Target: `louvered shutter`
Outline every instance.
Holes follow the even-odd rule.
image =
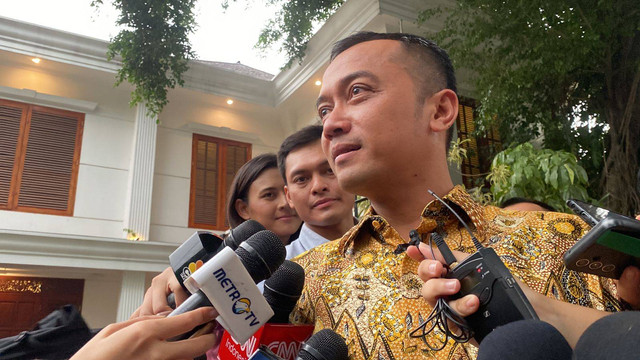
[[[0,208],[7,208],[9,204],[9,199],[12,188],[12,179],[14,175],[14,165],[16,161],[16,155],[22,118],[26,115],[27,107],[16,104],[11,104],[2,100],[0,103]]]
[[[250,158],[250,144],[235,142],[202,135],[194,134],[193,139],[191,196],[190,207],[189,226],[193,227],[220,230],[225,229],[228,225],[225,215],[226,196],[237,170]]]
[[[74,170],[74,163],[78,125],[78,118],[74,116],[59,114],[40,107],[33,107],[28,130],[28,139],[20,185],[18,201],[18,207],[48,209],[62,211],[67,211],[69,207],[70,191]]]
[[[196,175],[195,188],[195,208],[194,219],[196,223],[215,227],[217,225],[218,213],[218,144],[200,139],[197,143],[197,155],[195,175]]]

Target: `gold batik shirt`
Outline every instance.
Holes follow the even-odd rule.
[[[418,263],[403,253],[396,255],[394,251],[398,245],[406,242],[385,220],[370,209],[360,222],[340,239],[327,243],[301,255],[294,260],[304,267],[306,274],[304,290],[291,318],[294,323],[316,323],[315,332],[329,327],[346,339],[351,359],[472,359],[476,357],[476,347],[466,344],[458,344],[450,340],[442,351],[431,351],[420,338],[412,338],[408,335],[429,315],[431,308],[419,293],[423,283],[417,275]],[[461,187],[456,187],[444,197],[465,220],[482,244],[493,248],[513,274],[534,290],[556,299],[601,310],[616,311],[620,309],[613,284],[610,280],[567,270],[562,261],[563,254],[588,230],[588,226],[576,216],[561,213],[509,211],[476,203]],[[451,212],[434,200],[423,211],[421,224],[417,230],[423,236],[435,230],[443,234],[447,243],[452,250],[474,253],[475,249],[468,233]]]

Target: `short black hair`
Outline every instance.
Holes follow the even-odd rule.
[[[401,42],[407,52],[416,62],[412,76],[419,91],[417,95],[419,99],[423,99],[435,92],[431,85],[435,82],[437,87],[436,92],[445,89],[449,89],[457,94],[457,85],[454,68],[447,52],[438,46],[433,41],[417,35],[405,33],[381,33],[362,31],[349,36],[335,43],[332,49],[330,58],[332,62],[339,54],[358,44],[369,41],[378,40],[393,40]],[[447,131],[446,149],[448,150],[453,136],[453,125]],[[434,71],[425,71],[431,67]],[[434,79],[431,75],[436,75]]]
[[[237,172],[229,189],[226,207],[228,222],[233,229],[245,221],[238,213],[235,206],[236,199],[240,199],[248,203],[248,195],[250,187],[255,180],[266,170],[277,167],[277,160],[275,154],[270,153],[259,155],[253,158],[243,165]]]
[[[505,207],[521,203],[532,203],[537,205],[550,211],[555,212],[557,211],[554,207],[548,204],[541,201],[534,200],[520,197],[512,197],[502,202],[502,203],[499,208],[505,208]]]
[[[285,184],[287,183],[286,174],[286,164],[285,164],[287,156],[293,151],[301,147],[305,146],[321,139],[323,130],[322,125],[312,125],[304,128],[287,137],[281,145],[277,154],[277,162],[279,170],[284,180]]]

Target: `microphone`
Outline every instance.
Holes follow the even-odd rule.
[[[304,269],[298,264],[289,260],[285,260],[284,262],[269,279],[265,280],[263,295],[275,313],[268,323],[289,323],[289,316],[296,304],[302,293],[305,277]]]
[[[284,262],[264,284],[263,296],[271,307],[274,313],[267,323],[248,340],[244,343],[238,343],[232,340],[226,333],[223,335],[218,356],[222,360],[234,360],[251,358],[262,359],[270,359],[275,355],[277,359],[294,360],[302,347],[302,343],[310,337],[314,329],[314,325],[294,325],[289,323],[288,318],[301,295],[303,290],[305,275],[304,269],[298,264],[288,260]]]
[[[349,360],[348,348],[343,338],[335,332],[329,329],[323,329],[315,334],[304,344],[297,357],[296,360]]]
[[[266,229],[255,234],[240,244],[235,252],[228,247],[224,248],[187,278],[184,284],[192,294],[187,300],[167,316],[174,316],[204,306],[213,306],[219,313],[217,320],[230,334],[237,342],[244,342],[268,320],[273,316],[274,312],[260,292],[255,284],[269,277],[284,261],[286,254],[285,248],[278,236]]]
[[[537,320],[520,320],[503,325],[498,327],[486,336],[480,345],[478,353],[477,360],[491,360],[495,359],[510,360],[537,360],[541,359],[550,360],[568,360],[572,359],[572,350],[563,336],[556,328],[545,322]]]
[[[173,270],[176,277],[182,287],[187,291],[184,281],[195,271],[214,256],[226,246],[234,250],[238,249],[239,244],[246,240],[251,236],[260,231],[265,229],[260,223],[254,220],[247,220],[235,228],[230,230],[228,234],[222,238],[212,233],[204,231],[197,231],[169,256],[170,265]],[[171,308],[175,308],[175,295],[172,293],[167,296],[167,302]]]
[[[630,359],[638,357],[638,345],[640,342],[640,312],[636,311],[625,311],[608,315],[598,320],[589,326],[578,340],[574,352],[575,358],[582,360],[605,359]]]

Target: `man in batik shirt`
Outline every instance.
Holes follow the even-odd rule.
[[[426,300],[435,292],[425,284],[441,284],[451,295],[459,290],[459,282],[448,283],[443,279],[433,279],[424,284],[418,274],[420,263],[403,252],[395,253],[397,246],[407,243],[409,231],[415,228],[424,238],[434,231],[442,233],[451,249],[471,254],[475,251],[468,234],[451,213],[428,194],[428,189],[443,197],[461,214],[482,243],[495,249],[515,276],[522,281],[524,290],[541,319],[552,323],[570,340],[584,331],[585,325],[619,307],[611,281],[566,270],[561,259],[564,252],[587,231],[586,224],[574,216],[549,212],[508,212],[498,208],[478,205],[461,187],[455,187],[449,175],[446,159],[446,149],[451,137],[451,128],[458,114],[458,102],[453,68],[447,54],[430,41],[408,34],[358,33],[338,42],[332,52],[331,62],[324,75],[317,108],[324,127],[322,145],[341,187],[347,191],[369,197],[373,206],[359,223],[340,239],[323,245],[296,259],[306,270],[305,290],[291,318],[296,322],[314,322],[317,329],[332,328],[346,339],[352,359],[396,359],[409,358],[466,359],[475,357],[475,347],[450,342],[441,351],[432,351],[422,340],[408,335],[430,314],[431,308]],[[478,308],[478,297],[471,296],[454,303],[457,311],[466,316]],[[442,337],[436,331],[427,341],[436,343]],[[429,260],[423,260],[422,273],[430,271]]]

